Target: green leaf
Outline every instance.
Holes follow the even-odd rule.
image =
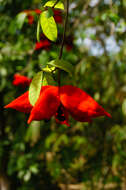
[[[56,68],[51,66],[50,68],[48,65],[46,67],[42,69],[44,72],[50,73],[54,71],[55,69]]]
[[[117,14],[113,13],[110,13],[109,16],[110,20],[116,24],[118,23],[120,18]]]
[[[26,13],[22,12],[20,13],[16,16],[16,22],[18,29],[21,29],[24,23],[25,19],[27,15]]]
[[[45,3],[44,7],[53,7],[57,0],[52,0],[48,1],[47,3]],[[55,8],[61,9],[64,10],[64,5],[60,0],[55,6]]]
[[[43,82],[42,81],[43,86],[50,85],[55,85],[56,82],[54,80],[51,74],[47,73],[44,73]]]
[[[48,11],[45,11],[41,13],[40,16],[40,22],[43,32],[48,39],[52,41],[56,41],[57,37],[57,26],[55,21],[53,17],[54,16],[49,17],[48,19],[47,15],[48,17]]]
[[[32,144],[36,143],[38,140],[40,136],[40,121],[33,121],[30,125],[28,129],[27,130],[25,138],[26,143],[27,142],[31,141]]]
[[[52,8],[49,7],[47,11],[48,11],[47,15],[47,19],[48,18],[52,16],[54,16],[54,14]]]
[[[36,102],[39,97],[42,84],[42,80],[43,72],[41,71],[37,73],[33,79],[30,85],[29,90],[29,98],[30,104],[34,106]]]
[[[40,21],[38,21],[37,28],[37,40],[39,43],[40,39]]]
[[[58,68],[67,72],[72,76],[74,69],[73,70],[73,65],[66,61],[57,59],[58,60],[54,60],[48,63],[47,64]]]

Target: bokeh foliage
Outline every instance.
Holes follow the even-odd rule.
[[[0,47],[0,140],[0,184],[4,184],[14,190],[29,190],[42,189],[46,190],[57,189],[72,189],[72,184],[77,190],[90,189],[88,190],[101,189],[107,189],[122,190],[126,189],[126,92],[126,20],[126,0],[103,0],[99,1],[89,0],[77,0],[71,1],[70,8],[69,22],[67,32],[68,42],[72,36],[73,42],[73,46],[71,51],[67,51],[64,47],[63,57],[65,61],[69,61],[74,67],[74,76],[72,78],[62,71],[62,84],[73,84],[81,88],[87,92],[107,110],[112,115],[112,119],[104,118],[95,119],[93,123],[89,124],[76,122],[71,119],[71,127],[63,126],[59,126],[53,119],[47,123],[43,121],[39,122],[33,122],[29,127],[27,124],[27,116],[13,110],[6,110],[2,107],[27,90],[12,85],[13,75],[18,72],[32,78],[42,67],[46,66],[47,62],[58,57],[59,49],[59,43],[52,42],[50,50],[45,50],[35,51],[34,49],[36,38],[37,16],[33,25],[29,25],[26,19],[22,28],[17,24],[16,15],[23,10],[41,8],[41,0],[0,0],[0,32],[1,36]],[[58,24],[59,38],[60,41],[63,30],[62,26]]]

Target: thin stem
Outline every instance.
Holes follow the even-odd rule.
[[[59,59],[61,59],[62,55],[63,49],[65,38],[66,31],[67,27],[68,20],[69,6],[69,0],[65,1],[67,2],[66,7],[66,14],[64,26],[63,39],[62,40],[61,47],[59,55]]]
[[[56,1],[53,6],[52,8],[55,8],[56,4],[60,1],[58,0],[56,0]]]
[[[69,0],[66,0],[66,13],[64,25],[64,29],[63,36],[61,44],[61,46],[59,54],[59,59],[61,59],[62,58],[63,50],[65,39],[66,32],[68,20],[69,8]],[[60,86],[60,74],[61,70],[59,68],[58,70],[58,86]]]

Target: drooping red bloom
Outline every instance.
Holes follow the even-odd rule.
[[[20,86],[25,87],[30,85],[28,84],[30,84],[32,79],[30,79],[27,77],[19,74],[15,74],[14,77],[12,84],[15,86]]]
[[[30,113],[30,115],[28,121],[28,125],[33,120],[47,120],[51,119],[52,116],[55,116],[56,121],[61,124],[65,124],[69,126],[68,120],[70,115],[76,120],[82,122],[91,122],[93,118],[99,117],[100,116],[104,116],[111,117],[111,115],[107,112],[90,96],[85,92],[79,88],[71,85],[65,85],[61,87],[51,86],[44,86],[42,87],[40,95],[34,107],[31,106],[28,99],[28,92],[25,93],[21,96],[16,99],[6,106],[4,107],[7,108],[11,108],[26,113]]]
[[[51,44],[49,40],[47,39],[43,39],[41,40],[39,41],[41,42],[36,42],[35,46],[35,50],[44,49],[48,50],[48,48],[49,48]]]

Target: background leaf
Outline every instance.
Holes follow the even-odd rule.
[[[21,29],[24,23],[25,19],[27,15],[26,13],[22,12],[18,14],[16,18],[17,24],[18,29]]]
[[[31,141],[32,145],[36,143],[40,137],[40,121],[33,121],[29,126],[27,130],[27,132],[25,138],[26,143],[27,142]]]

